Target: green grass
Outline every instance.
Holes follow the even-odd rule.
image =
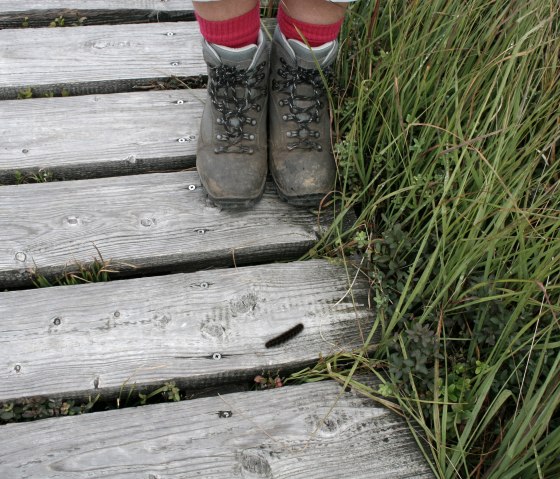
[[[342,50],[338,66],[339,90],[334,99],[335,151],[339,167],[340,195],[345,210],[358,210],[358,220],[352,229],[343,233],[337,222],[316,250],[319,254],[363,257],[362,267],[369,278],[376,317],[374,329],[381,334],[381,342],[374,353],[358,352],[350,356],[354,364],[305,372],[304,381],[328,375],[347,382],[356,370],[369,370],[383,382],[376,391],[354,384],[379,401],[395,401],[410,423],[422,431],[417,440],[439,478],[560,478],[560,160],[557,153],[560,147],[560,8],[555,1],[485,1],[457,2],[437,0],[432,2],[366,1],[356,3],[344,27]]]
[[[47,277],[41,274],[34,274],[33,283],[36,287],[40,288],[56,286],[63,286],[110,281],[113,274],[119,273],[111,264],[111,260],[105,260],[96,246],[98,257],[93,258],[91,262],[84,264],[76,261],[71,268],[55,277]]]

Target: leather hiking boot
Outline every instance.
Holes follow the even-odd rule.
[[[332,65],[335,60],[338,49],[338,41],[333,41],[319,47],[311,48],[299,41],[286,38],[277,27],[273,40],[271,59],[271,86],[269,110],[269,166],[281,198],[292,204],[302,206],[315,206],[334,188],[336,169],[331,147],[330,121],[325,81],[330,82],[332,78]]]
[[[258,44],[237,49],[211,44],[203,40],[203,55],[208,67],[208,96],[203,112],[197,150],[197,158],[196,162],[201,181],[213,203],[224,208],[235,208],[248,207],[257,201],[263,194],[267,172],[267,132],[266,121],[270,43],[260,31]]]

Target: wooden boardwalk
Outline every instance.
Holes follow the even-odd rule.
[[[45,398],[84,399],[98,396],[113,402],[125,393],[149,392],[172,380],[183,390],[221,392],[192,400],[0,425],[0,478],[231,478],[434,478],[403,419],[355,392],[328,381],[261,391],[246,388],[257,374],[285,375],[316,363],[320,357],[361,348],[375,318],[369,307],[369,283],[353,269],[327,260],[296,261],[313,246],[332,218],[280,202],[271,183],[262,200],[251,211],[223,211],[208,202],[195,169],[196,142],[205,93],[199,88],[205,72],[191,1],[164,0],[0,0],[0,383],[0,405]],[[31,282],[37,273],[51,279],[101,257],[118,275],[110,282],[36,289]],[[297,326],[301,332],[285,343],[271,347],[271,340]],[[45,29],[53,20],[82,26]],[[32,183],[25,180],[34,175],[56,181]],[[171,89],[182,84],[192,89]]]

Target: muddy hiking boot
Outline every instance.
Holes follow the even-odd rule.
[[[203,55],[208,67],[208,96],[203,113],[197,151],[197,168],[203,185],[213,203],[224,208],[237,208],[248,207],[257,201],[263,194],[267,172],[267,119],[268,79],[270,43],[260,31],[258,44],[237,49],[220,46],[203,41]]]
[[[277,28],[273,40],[271,58],[269,114],[269,168],[275,181],[280,197],[292,204],[302,206],[316,206],[334,188],[336,169],[331,146],[331,134],[327,92],[325,85],[332,82],[332,65],[336,58],[339,42],[333,41],[319,47],[310,48],[300,41],[285,38]]]

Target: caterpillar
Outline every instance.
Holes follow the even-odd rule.
[[[271,339],[265,343],[265,348],[270,348],[278,346],[286,342],[302,332],[304,328],[303,324],[299,323],[287,331]]]

